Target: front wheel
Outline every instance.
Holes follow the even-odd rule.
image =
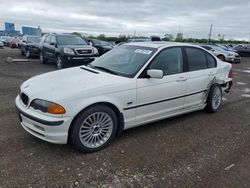
[[[60,55],[57,55],[57,61],[56,62],[58,70],[59,69],[63,69],[65,67],[62,59]]]
[[[225,57],[223,55],[219,55],[218,57],[221,61],[225,61]]]
[[[25,58],[30,58],[31,56],[31,54],[29,50],[26,50],[25,56],[27,57]]]
[[[70,139],[72,143],[79,151],[86,152],[94,152],[102,149],[105,147],[114,139],[118,124],[117,117],[115,113],[111,108],[101,105],[97,105],[89,108],[80,113],[72,125],[70,133]]]
[[[207,100],[207,104],[205,108],[205,110],[211,113],[213,113],[217,112],[221,105],[222,99],[222,93],[221,86],[219,84],[215,84],[211,86],[208,96]]]

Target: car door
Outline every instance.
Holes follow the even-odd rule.
[[[185,100],[184,108],[194,107],[203,105],[205,102],[210,86],[214,80],[217,68],[216,70],[216,60],[214,57],[204,50],[199,48],[193,47],[186,47],[185,49],[185,53],[188,66],[187,83],[187,92]]]
[[[44,57],[51,59],[50,48],[51,39],[51,35],[48,35],[45,40],[43,45],[42,50]]]
[[[137,80],[137,98],[136,119],[137,123],[142,123],[147,122],[158,119],[163,118],[183,108],[184,102],[184,98],[186,91],[186,74],[183,70],[183,55],[181,47],[174,47],[165,49],[159,53],[144,71],[144,73]],[[146,71],[150,69],[158,69],[162,70],[164,74],[163,78],[159,79],[149,78],[146,75]]]
[[[50,56],[51,59],[56,59],[56,48],[57,46],[56,37],[52,35],[50,39],[50,43],[49,44],[48,49]]]

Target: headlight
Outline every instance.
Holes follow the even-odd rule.
[[[230,53],[229,52],[228,56],[234,56],[234,54]]]
[[[64,48],[64,50],[63,50],[65,54],[75,55],[74,51],[70,48],[66,48],[68,47]]]
[[[96,48],[92,48],[94,49],[94,54],[97,55],[99,54],[98,50]]]
[[[55,103],[40,99],[36,99],[32,101],[30,106],[35,109],[39,110],[46,113],[55,114],[65,114],[66,111],[65,110],[61,105]]]

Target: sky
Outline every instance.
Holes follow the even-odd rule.
[[[219,34],[224,34],[226,39],[239,39],[250,40],[250,1],[248,0],[152,0],[59,0],[0,0],[0,30],[4,29],[4,22],[11,22],[15,23],[16,29],[20,30],[22,26],[40,26],[44,32],[56,32],[60,33],[67,32],[77,32],[88,33],[93,35],[104,34],[108,36],[116,36],[121,34],[132,35],[136,34],[137,36],[142,35],[146,36],[155,35],[163,36],[167,33],[175,35],[179,32],[184,33],[184,37],[207,38],[208,36],[210,25],[213,24],[212,38],[217,39]]]

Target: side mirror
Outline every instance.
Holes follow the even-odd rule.
[[[163,71],[162,70],[154,69],[149,69],[151,70],[147,70],[147,74],[150,78],[154,78],[159,79],[163,78]]]

